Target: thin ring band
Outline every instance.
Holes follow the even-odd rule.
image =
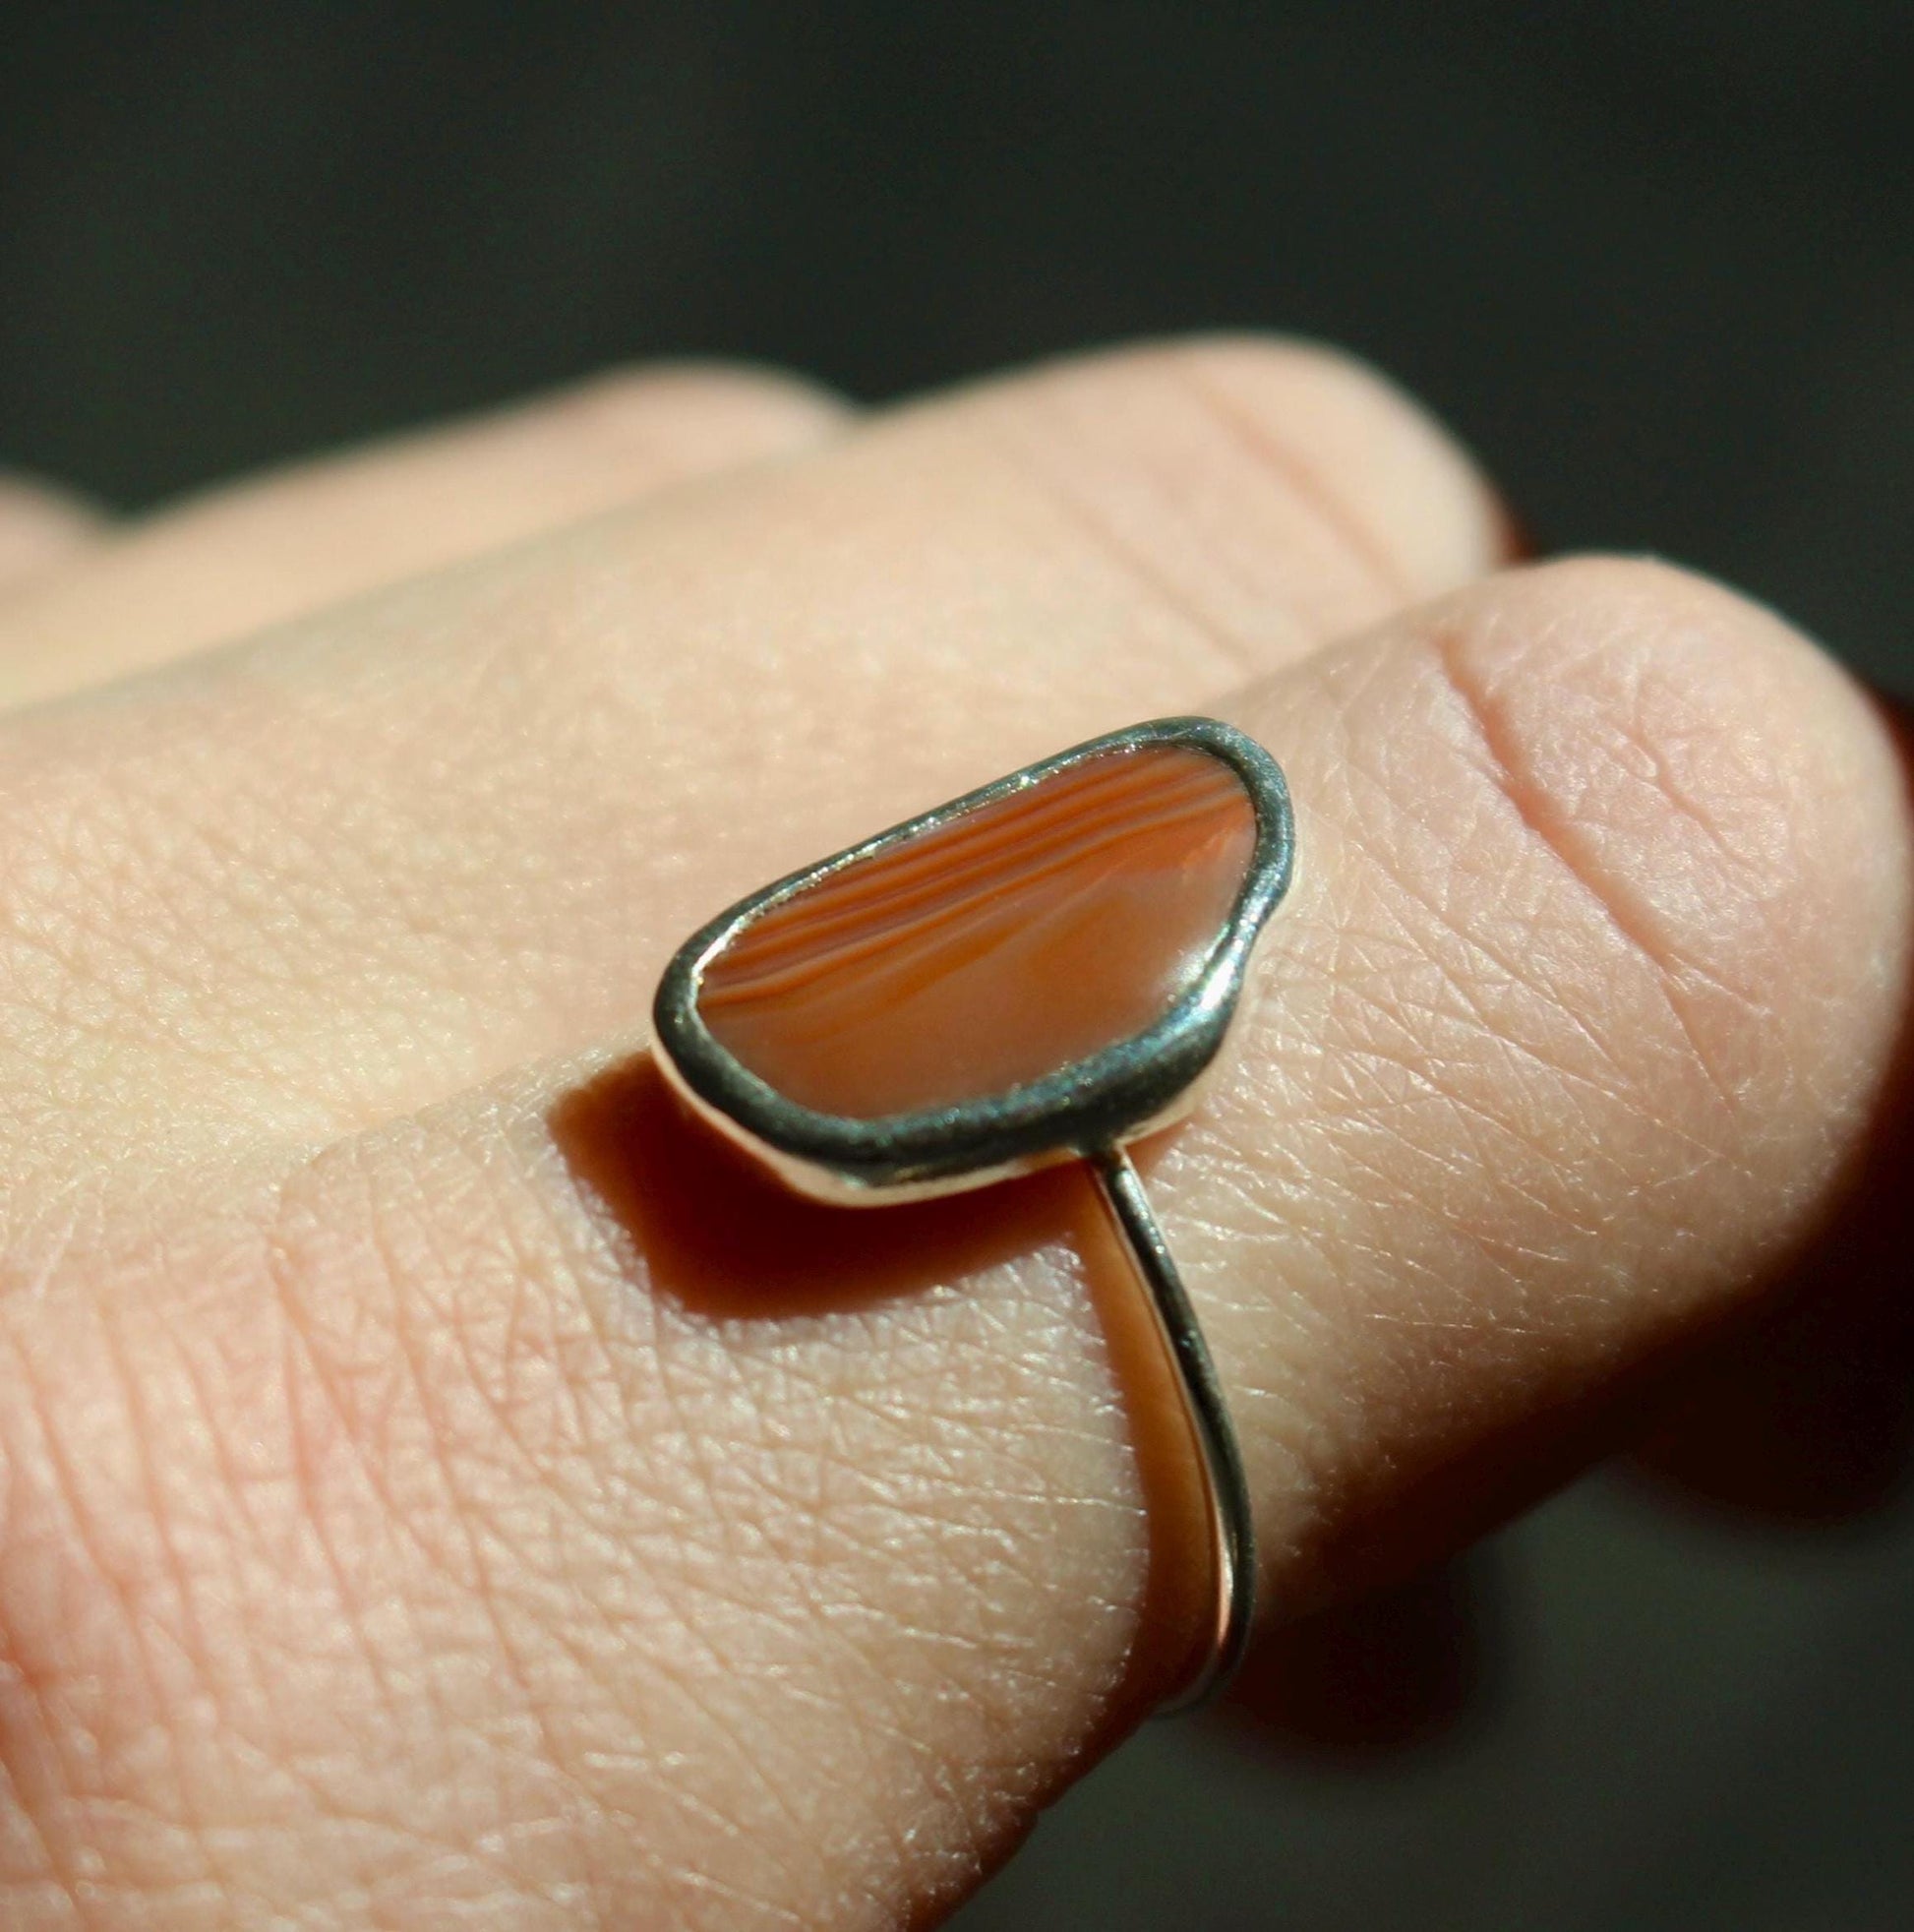
[[[1174,1369],[1185,1419],[1197,1452],[1208,1518],[1214,1595],[1203,1661],[1189,1681],[1160,1707],[1159,1715],[1170,1715],[1199,1706],[1221,1692],[1239,1667],[1253,1629],[1257,1560],[1250,1493],[1234,1426],[1207,1341],[1164,1234],[1129,1156],[1119,1145],[1091,1150],[1086,1158],[1111,1221],[1149,1303],[1159,1341]]]

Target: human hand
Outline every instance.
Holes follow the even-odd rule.
[[[1177,1656],[1173,1578],[1099,1314],[1093,1201],[1071,1170],[926,1207],[849,1214],[799,1203],[745,1173],[676,1114],[642,1051],[657,969],[691,925],[761,880],[1074,740],[1156,713],[1215,709],[1267,743],[1290,774],[1303,863],[1268,942],[1236,1061],[1201,1114],[1157,1150],[1152,1182],[1223,1365],[1255,1484],[1271,1606],[1333,1602],[1452,1549],[1587,1454],[1652,1372],[1857,1237],[1840,1210],[1880,1134],[1906,996],[1908,835],[1899,762],[1874,706],[1770,615],[1665,567],[1595,560],[1510,571],[1505,519],[1451,446],[1374,378],[1316,351],[1212,342],[1092,359],[857,424],[807,392],[721,375],[643,382],[235,494],[118,537],[23,510],[0,630],[0,691],[46,701],[0,724],[0,1055],[9,1227],[0,1313],[0,1914],[8,1925],[892,1925],[935,1915],[1007,1852],[1039,1804],[1148,1707]]]

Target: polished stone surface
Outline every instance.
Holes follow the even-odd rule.
[[[1247,874],[1257,834],[1253,805],[1233,769],[1203,751],[1161,745],[1105,753],[817,881],[750,924],[704,968],[697,1005],[708,1031],[737,1060],[789,1100],[831,1115],[869,1118],[974,1100],[1024,1084],[1143,1032],[1191,985],[1224,929]]]

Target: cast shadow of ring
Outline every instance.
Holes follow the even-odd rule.
[[[647,1288],[695,1319],[718,1323],[785,1321],[836,1312],[876,1310],[1047,1251],[1073,1254],[1100,1326],[1107,1359],[1124,1409],[1149,1538],[1136,1654],[1109,1722],[1124,1727],[1163,1697],[1184,1668],[1202,1623],[1210,1558],[1197,1468],[1175,1387],[1142,1296],[1084,1166],[1073,1161],[968,1193],[882,1207],[835,1207],[799,1196],[690,1115],[647,1052],[609,1069],[564,1098],[549,1117],[553,1139],[577,1179],[604,1207],[633,1244]]]

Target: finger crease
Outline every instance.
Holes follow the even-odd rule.
[[[1597,909],[1605,924],[1650,968],[1665,1004],[1696,1061],[1724,1107],[1733,1108],[1733,1094],[1726,1077],[1696,1029],[1680,988],[1703,971],[1668,945],[1585,856],[1568,826],[1530,774],[1500,709],[1467,663],[1459,634],[1439,625],[1430,634],[1431,655],[1449,693],[1462,710],[1482,753],[1487,774],[1530,836],[1576,883]]]
[[[1111,560],[1125,575],[1222,660],[1223,673],[1232,684],[1267,670],[1269,652],[1222,622],[1150,556],[1145,548],[1098,508],[1091,497],[1056,474],[1016,438],[1003,439],[1020,473],[1034,481],[1053,509],[1078,532],[1087,538],[1096,555]],[[1313,642],[1312,633],[1294,614],[1286,614],[1290,630],[1297,642]]]
[[[1329,482],[1321,470],[1304,458],[1291,442],[1273,433],[1222,383],[1199,366],[1181,365],[1176,372],[1200,406],[1265,467],[1276,472],[1340,542],[1374,588],[1391,603],[1407,604],[1419,601],[1423,594],[1400,559],[1366,519]]]

